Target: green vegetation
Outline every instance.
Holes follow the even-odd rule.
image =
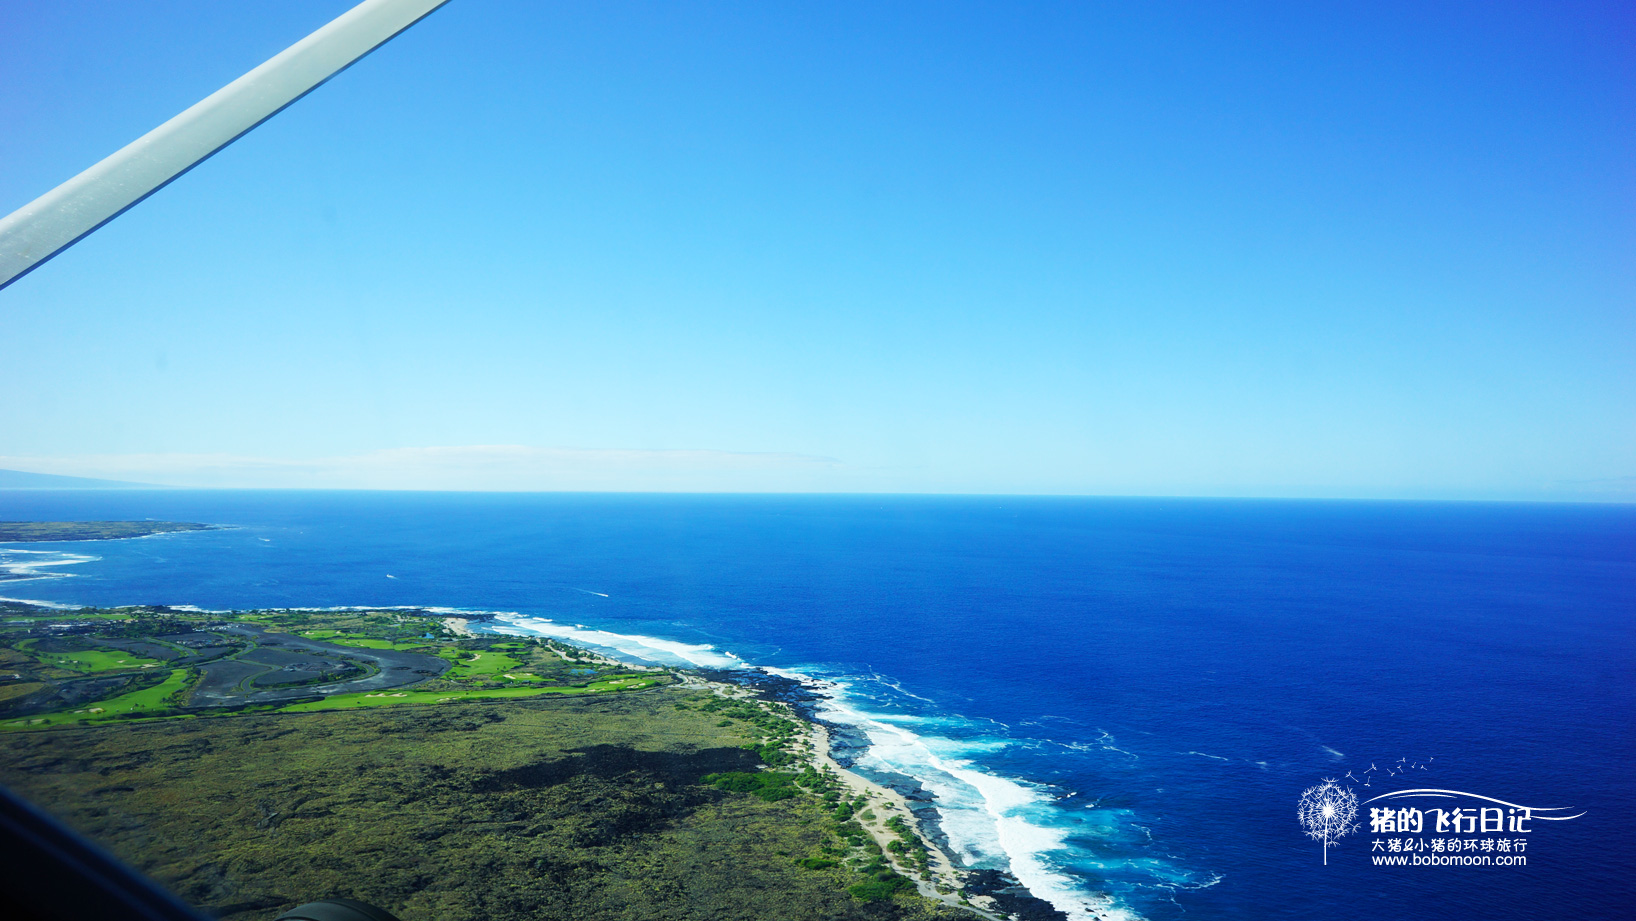
[[[386,649],[402,651],[422,651],[430,648],[435,641],[422,639],[418,641],[391,640],[359,634],[350,634],[335,630],[302,630],[298,635],[339,645],[372,649]]]
[[[87,522],[0,522],[0,542],[71,541],[119,539],[144,536],[152,534],[212,529],[211,525],[192,523],[142,521],[91,521]]]
[[[861,797],[849,802],[841,800],[842,785],[832,773],[818,771],[810,764],[803,764],[800,771],[723,772],[704,776],[701,780],[724,792],[748,794],[769,802],[802,798],[814,808],[826,811],[831,821],[824,826],[826,834],[817,853],[794,860],[795,865],[807,870],[838,870],[846,866],[841,858],[851,854],[848,893],[864,904],[889,902],[915,889],[915,882],[895,871],[877,843],[854,817],[873,817]],[[789,751],[795,724],[782,705],[715,697],[697,708],[702,714],[728,713],[732,717],[721,724],[747,723],[765,733],[765,740],[741,746],[765,763],[781,767],[797,760]],[[901,817],[894,816],[885,823],[897,838],[887,845],[894,855],[929,879],[927,847]]]
[[[451,679],[476,678],[488,678],[521,668],[523,663],[515,658],[498,652],[486,651],[461,652],[445,651],[445,657],[456,663],[447,676]]]
[[[426,649],[428,644],[421,642],[404,642],[357,636],[339,636],[329,640],[329,642],[358,648],[379,649],[387,649],[403,651],[414,651]]]
[[[846,801],[839,777],[806,762],[806,725],[785,704],[683,688],[670,671],[633,668],[556,641],[453,634],[426,611],[375,610],[200,613],[149,607],[59,612],[0,602],[0,732],[12,731],[0,749],[0,775],[210,912],[233,921],[261,920],[302,901],[341,894],[381,904],[401,916],[459,919],[950,919],[967,916],[921,897],[857,821],[863,800]],[[925,866],[924,846],[905,825],[892,845],[901,866]]]
[[[900,892],[911,891],[916,887],[913,881],[895,872],[882,860],[877,858],[863,868],[866,877],[863,881],[850,885],[847,890],[852,896],[866,903],[890,900]]]
[[[189,675],[186,669],[174,669],[169,672],[163,681],[150,687],[95,702],[71,711],[61,711],[43,716],[9,720],[0,725],[0,729],[57,727],[71,724],[99,722],[131,717],[153,718],[176,715],[178,711],[174,709],[177,695],[185,689]]]
[[[764,800],[771,802],[798,796],[801,792],[791,775],[773,772],[728,772],[730,773],[706,775],[702,780],[721,790],[742,793],[751,793]]]
[[[478,690],[425,691],[417,690],[395,690],[335,695],[314,701],[307,701],[280,708],[280,712],[309,712],[323,710],[386,706],[405,704],[439,704],[463,701],[511,699],[553,695],[578,695],[642,689],[659,684],[657,679],[624,678],[608,681],[595,682],[581,687],[527,687]]]
[[[10,701],[27,697],[47,687],[43,682],[9,682],[0,685],[0,706]]]
[[[441,617],[414,610],[285,610],[204,614],[149,607],[58,612],[8,602],[0,606],[0,669],[0,690],[0,731],[52,727],[84,718],[84,710],[120,711],[134,676],[178,666],[197,667],[202,676],[172,703],[195,715],[221,706],[295,712],[403,705],[437,705],[469,700],[600,694],[651,689],[675,680],[667,673],[612,664],[560,643],[493,636],[456,636],[445,628]],[[130,719],[173,715],[145,704],[124,717]],[[297,644],[276,639],[282,632],[302,639]],[[765,715],[747,710],[739,715],[766,721]],[[109,676],[108,681],[75,681],[80,677]],[[172,658],[168,663],[133,652]]]
[[[888,842],[887,849],[924,873],[928,871],[929,851],[926,845],[901,817],[894,816],[885,821],[886,826],[898,839]]]
[[[702,712],[717,713],[725,717],[717,726],[728,726],[739,720],[746,723],[765,738],[753,747],[765,763],[775,767],[782,767],[796,762],[797,756],[790,751],[790,744],[800,732],[801,726],[786,707],[774,708],[748,701],[714,697],[699,708]]]
[[[43,664],[57,668],[81,672],[94,672],[157,667],[161,662],[116,649],[87,647],[70,651],[56,652],[39,649],[35,640],[27,640],[17,644],[16,649],[31,656]]]
[[[775,801],[716,789],[705,776],[757,775],[755,754],[742,748],[744,726],[716,727],[717,716],[696,708],[706,694],[673,689],[663,694],[557,696],[307,713],[262,713],[61,729],[11,737],[0,749],[0,774],[13,786],[202,908],[226,921],[262,921],[307,900],[338,896],[363,899],[404,918],[456,921],[704,921],[878,921],[970,918],[922,898],[892,878],[882,862],[852,859],[828,827],[830,809],[818,795],[834,778],[810,769],[787,775],[804,793]]]

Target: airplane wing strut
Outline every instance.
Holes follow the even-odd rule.
[[[274,115],[444,4],[448,0],[366,0],[203,100],[0,221],[0,284],[3,288],[105,224]]]

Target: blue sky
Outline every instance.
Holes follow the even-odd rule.
[[[1628,4],[641,4],[458,0],[0,295],[0,468],[190,485],[429,488],[779,490],[1626,500],[1636,498],[1636,20]],[[0,213],[23,205],[341,13],[348,3],[70,2],[7,6],[0,43]]]

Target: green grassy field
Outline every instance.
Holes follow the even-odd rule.
[[[164,681],[158,685],[99,701],[88,703],[83,707],[36,717],[8,720],[0,724],[0,731],[47,728],[82,723],[90,723],[113,719],[122,714],[145,711],[157,711],[165,709],[168,696],[184,687],[188,678],[187,669],[173,669]]]
[[[498,652],[488,651],[479,651],[468,654],[464,651],[450,651],[444,655],[456,664],[445,677],[455,680],[470,678],[490,678],[522,667],[522,662],[515,658]]]
[[[42,663],[53,667],[88,673],[129,669],[158,667],[164,663],[127,652],[113,649],[93,649],[64,653],[54,653],[41,651],[35,648],[35,641],[29,640],[19,644],[19,648]]]
[[[373,649],[384,649],[400,651],[410,651],[424,649],[431,645],[431,641],[393,641],[354,634],[348,634],[333,630],[310,630],[300,632],[300,636],[332,643],[339,645]]]
[[[528,687],[472,690],[425,691],[403,690],[334,695],[321,700],[291,705],[277,711],[288,713],[415,704],[425,705],[465,701],[522,698],[546,695],[579,695],[643,689],[658,684],[657,679],[641,678],[624,678],[592,683],[584,687]]]

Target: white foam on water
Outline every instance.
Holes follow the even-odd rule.
[[[709,644],[691,644],[650,636],[618,633],[576,625],[561,624],[546,618],[501,613],[495,620],[505,621],[508,626],[491,626],[492,631],[510,635],[547,636],[594,648],[610,649],[638,659],[663,664],[712,668],[745,668],[744,661],[731,653],[719,651]]]
[[[46,551],[0,548],[0,572],[12,576],[8,581],[23,581],[38,578],[63,577],[71,574],[48,571],[52,567],[68,566],[99,560],[97,556],[56,551]]]
[[[1073,742],[1055,742],[1051,743],[1076,751],[1108,751],[1117,752],[1128,757],[1133,760],[1141,760],[1137,754],[1118,747],[1113,736],[1104,730],[1097,728],[1098,738],[1091,743]]]
[[[460,608],[437,606],[417,606],[409,605],[390,608],[396,610],[422,611],[443,616],[457,616],[490,615],[498,617],[507,616],[516,616],[516,612],[489,611],[480,609]]]
[[[6,602],[24,604],[47,609],[60,610],[79,610],[82,606],[42,600],[0,597],[0,602]]]

